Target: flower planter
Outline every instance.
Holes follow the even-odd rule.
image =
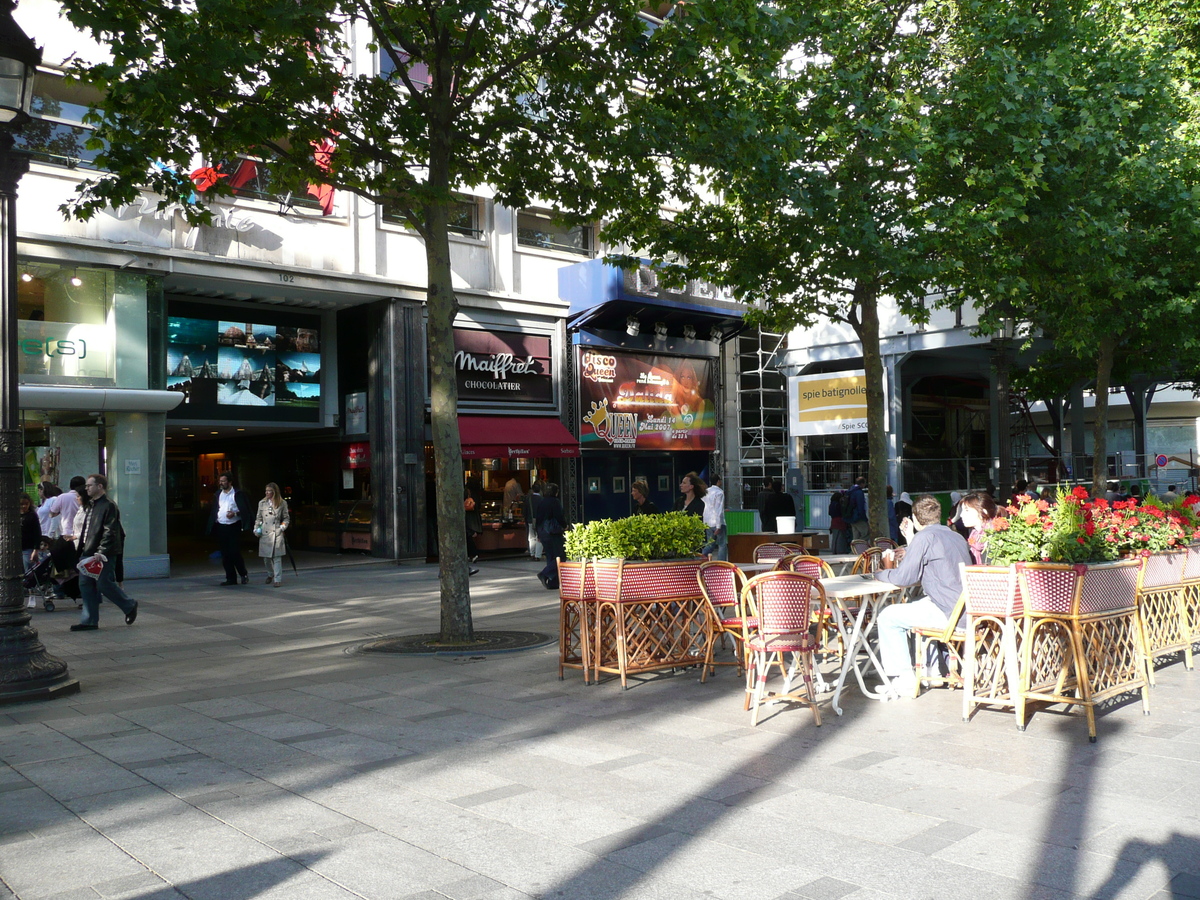
[[[1140,689],[1144,712],[1148,713],[1148,683],[1137,609],[1137,590],[1143,564],[1141,558],[1105,563],[1016,563],[1016,567],[1025,605],[1019,692],[1016,705],[1018,727],[1024,730],[1026,701],[1038,701],[1084,706],[1090,740],[1096,741],[1095,705],[1112,697]]]
[[[1019,668],[1020,640],[1023,629],[1024,602],[1015,566],[963,566],[963,589],[966,596],[966,639],[964,651],[964,695],[963,718],[968,721],[976,707],[981,705],[1014,708],[1020,688]]]
[[[638,562],[619,559],[593,560],[588,567],[594,569],[595,607],[591,646],[593,672],[598,679],[600,672],[618,674],[624,688],[629,674],[703,664],[707,639],[707,613],[697,576],[704,557],[695,558]]]
[[[571,561],[559,560],[560,628],[559,678],[564,679],[564,668],[577,668],[582,670],[585,682],[590,683],[589,669],[591,662],[590,636],[593,631],[595,598],[595,585],[594,568],[586,561]]]
[[[1185,571],[1191,552],[1186,549],[1153,554],[1145,558],[1137,590],[1137,598],[1143,647],[1147,660],[1150,683],[1155,684],[1154,663],[1156,659],[1183,652],[1187,669],[1193,668],[1192,652],[1193,632],[1189,624],[1185,599]]]
[[[1193,543],[1186,548],[1187,555],[1185,564],[1183,602],[1186,625],[1186,631],[1193,644],[1200,642],[1200,543]]]

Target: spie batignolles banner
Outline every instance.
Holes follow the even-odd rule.
[[[715,450],[716,446],[714,383],[711,360],[666,356],[633,355],[580,347],[579,367],[580,381],[581,448],[589,449]]]
[[[789,431],[794,436],[845,434],[867,431],[866,375],[864,369],[831,373],[789,378]]]

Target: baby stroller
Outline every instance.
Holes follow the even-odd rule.
[[[46,555],[25,574],[22,585],[35,597],[40,597],[45,611],[54,612],[55,600],[65,597],[80,602],[81,595],[76,568],[77,554],[73,545],[60,537],[51,542],[44,538],[40,548]]]

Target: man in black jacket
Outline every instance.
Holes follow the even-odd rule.
[[[243,491],[234,487],[229,473],[219,475],[218,484],[219,488],[210,505],[209,521],[207,533],[214,534],[217,538],[226,577],[221,586],[234,586],[248,583],[248,574],[241,551],[241,535],[252,528],[255,517],[255,508],[251,506]]]
[[[81,567],[93,558],[103,565],[95,579],[81,572],[79,582],[83,609],[80,623],[71,626],[71,631],[86,631],[97,630],[100,598],[104,596],[124,612],[126,625],[132,625],[137,618],[138,604],[117,585],[114,575],[114,561],[123,551],[123,534],[118,506],[106,497],[107,481],[104,475],[95,474],[86,477],[85,489],[91,505],[86,511],[79,537],[80,563]]]

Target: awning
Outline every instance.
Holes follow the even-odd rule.
[[[578,457],[580,453],[579,443],[558,419],[545,417],[469,416],[460,416],[458,420],[463,457],[468,459],[479,458],[518,457],[549,458]]]

